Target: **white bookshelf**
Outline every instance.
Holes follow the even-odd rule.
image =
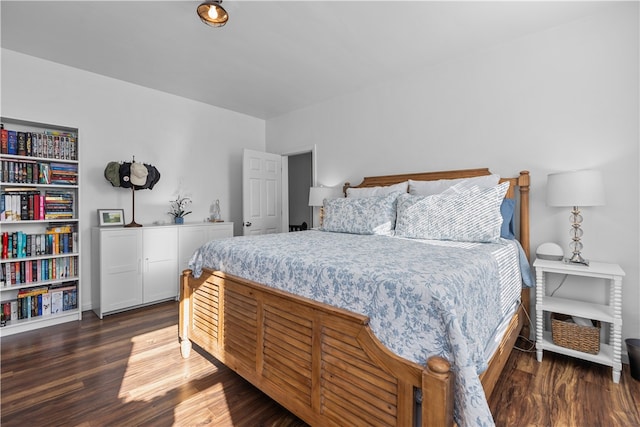
[[[3,318],[3,325],[0,329],[0,337],[66,322],[80,320],[82,316],[80,276],[81,260],[79,207],[80,203],[80,169],[78,129],[3,117],[0,120],[5,130],[31,136],[31,146],[17,153],[8,153],[8,140],[0,151],[0,188],[2,192],[0,226],[1,246],[10,235],[12,247],[0,252],[0,302],[4,303],[21,300],[22,305],[26,305],[27,293],[40,292],[40,297],[31,294],[30,310],[9,312],[9,319]],[[52,204],[46,211],[34,213],[35,207],[29,197],[38,194],[39,198],[59,190],[63,192],[70,208],[56,214]],[[61,287],[68,288],[63,292],[59,292],[63,300],[58,313],[51,313],[51,307],[46,308],[47,297],[41,297],[45,293],[53,295]],[[9,208],[7,196],[26,195],[28,212],[23,215],[23,206],[19,207],[20,216],[15,215],[16,208],[13,204]],[[52,170],[52,164],[66,171],[53,173],[57,178],[66,173],[70,182],[52,182],[47,178]],[[55,235],[48,246],[42,243],[43,254],[35,245],[48,230]],[[13,248],[17,233],[25,234],[25,250],[20,253]],[[52,145],[50,151],[46,139],[50,136]],[[38,142],[40,137],[45,137],[45,142]],[[52,246],[58,241],[57,248]],[[40,149],[46,143],[46,149]]]

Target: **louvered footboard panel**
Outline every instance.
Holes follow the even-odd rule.
[[[220,287],[208,280],[193,293],[192,301],[193,305],[192,316],[192,334],[197,337],[203,347],[218,346],[220,319],[219,313],[220,303]]]
[[[224,291],[224,347],[226,354],[241,360],[253,369],[255,369],[256,359],[256,350],[258,333],[257,328],[257,301],[250,296],[243,295],[227,287]]]
[[[339,425],[356,425],[362,423],[371,426],[396,426],[397,419],[398,387],[397,380],[375,365],[371,358],[363,351],[357,340],[340,331],[325,327],[323,331],[322,356],[322,412]]]
[[[300,401],[307,406],[311,406],[312,366],[312,322],[307,318],[292,314],[266,303],[264,310],[264,330],[262,375],[275,384],[285,393]]]

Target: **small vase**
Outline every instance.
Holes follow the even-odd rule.
[[[175,217],[174,219],[174,223],[177,224],[183,224],[184,222],[184,217]]]

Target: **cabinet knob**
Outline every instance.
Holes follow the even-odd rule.
[[[245,222],[243,225],[247,227],[253,226],[252,225],[252,223],[250,222]]]

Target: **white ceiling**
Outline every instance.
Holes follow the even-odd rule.
[[[200,1],[5,1],[1,2],[1,45],[5,48],[257,117],[267,119],[367,86],[417,72],[433,65],[602,11],[613,2],[500,1],[496,2],[422,1],[225,1],[223,5],[231,17],[226,27],[214,28],[202,24],[195,12]]]

